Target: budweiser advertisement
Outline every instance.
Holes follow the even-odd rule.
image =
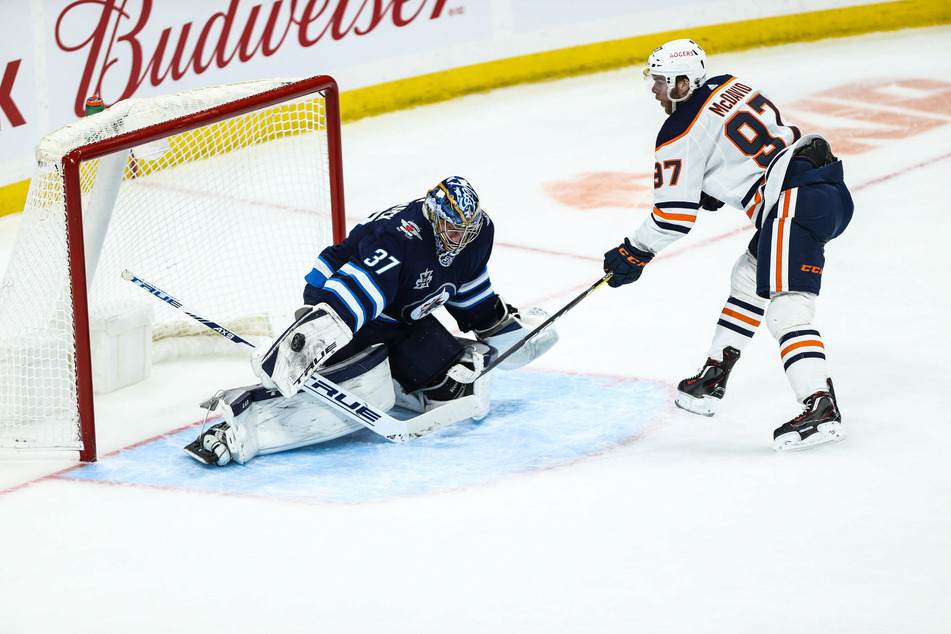
[[[0,95],[0,176],[11,159],[32,158],[33,147],[44,134],[84,115],[84,100],[93,93],[101,94],[106,106],[129,97],[148,97],[201,87],[272,77],[347,76],[346,70],[442,49],[448,45],[462,46],[492,37],[491,3],[473,0],[392,0],[387,2],[335,0],[202,0],[43,0],[40,12],[28,2],[4,2],[5,37],[0,40],[0,67],[3,71]],[[341,82],[341,89],[358,87]]]

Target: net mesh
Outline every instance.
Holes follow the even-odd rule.
[[[322,96],[318,93],[207,125],[201,125],[154,142],[135,145],[145,127],[205,111],[286,85],[292,81],[268,80],[190,91],[157,98],[127,100],[51,133],[38,145],[36,166],[18,234],[0,290],[0,447],[80,448],[81,439],[77,401],[77,370],[72,295],[62,157],[79,146],[120,135],[128,141],[124,150],[80,165],[82,208],[90,323],[129,311],[147,309],[151,314],[155,361],[181,354],[224,351],[233,345],[119,277],[125,268],[161,287],[195,310],[247,337],[272,337],[287,324],[300,302],[304,274],[309,271],[318,252],[332,241],[326,110]]]

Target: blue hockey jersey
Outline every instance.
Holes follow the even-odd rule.
[[[343,318],[354,333],[370,321],[410,324],[445,306],[463,331],[488,328],[498,317],[495,311],[496,295],[492,287],[487,268],[494,237],[494,226],[486,213],[479,236],[455,255],[440,251],[438,239],[432,226],[423,213],[423,198],[406,204],[395,206],[375,214],[354,228],[342,243],[328,247],[321,252],[312,270],[305,277],[304,302],[309,305],[326,302]]]

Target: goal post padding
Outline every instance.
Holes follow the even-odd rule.
[[[96,460],[93,390],[106,384],[103,359],[130,348],[122,328],[139,328],[150,335],[145,352],[128,355],[136,361],[227,349],[185,317],[120,278],[126,268],[155,282],[244,336],[266,338],[283,328],[300,302],[304,276],[323,247],[345,237],[339,103],[336,83],[328,76],[298,80],[260,80],[194,90],[158,97],[125,100],[49,134],[37,145],[37,161],[19,231],[0,289],[0,447],[75,449],[83,461]],[[95,343],[105,338],[113,343],[108,353],[96,354],[89,337],[92,328]]]

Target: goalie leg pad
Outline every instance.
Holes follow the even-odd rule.
[[[539,307],[532,307],[522,313],[503,301],[499,301],[503,309],[503,314],[495,325],[488,329],[474,332],[479,340],[493,347],[501,355],[546,321],[551,316]],[[503,361],[498,367],[504,370],[512,370],[524,367],[552,348],[558,341],[558,333],[550,328],[535,337]]]
[[[298,392],[304,383],[337,351],[351,341],[353,335],[347,325],[328,304],[322,303],[315,306],[298,309],[296,321],[266,349],[256,350],[251,359],[252,369],[265,387],[278,390],[288,399]]]
[[[473,382],[465,382],[454,379],[454,370],[460,365],[466,373],[470,373],[474,376],[479,374],[495,353],[494,349],[484,343],[459,338],[460,343],[466,346],[464,354],[457,365],[426,387],[408,393],[395,381],[396,404],[409,410],[421,413],[435,409],[455,399],[474,394],[478,403],[471,417],[475,420],[482,420],[490,411],[490,392],[492,377],[491,372]]]
[[[242,465],[256,456],[270,454],[328,441],[362,429],[362,425],[342,416],[306,392],[299,393],[290,398],[283,398],[281,394],[262,385],[256,385],[228,390],[218,398],[217,407],[225,421],[213,427],[209,431],[219,428],[228,450],[230,460]],[[375,346],[333,366],[328,366],[323,373],[326,378],[383,410],[391,409],[396,401],[385,346]],[[219,466],[228,463],[218,461]]]

